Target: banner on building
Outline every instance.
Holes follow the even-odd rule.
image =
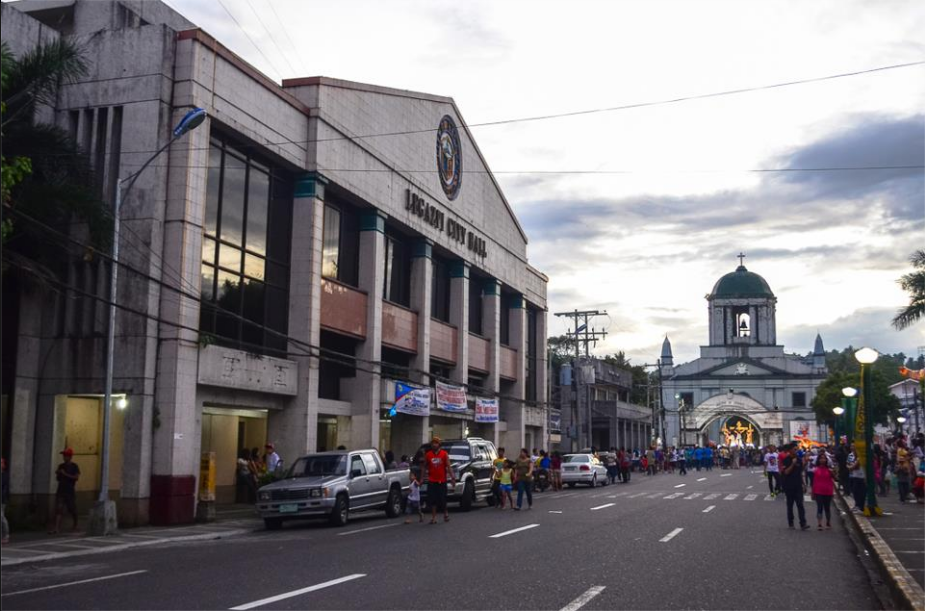
[[[466,412],[468,408],[465,390],[462,386],[455,386],[436,381],[436,391],[437,407],[443,411],[454,412]]]
[[[393,416],[395,412],[418,416],[430,416],[431,393],[431,389],[415,387],[401,383],[396,382],[395,387],[395,404],[389,414]]]
[[[561,432],[561,410],[553,408],[551,408],[549,412],[549,431]]]
[[[476,398],[475,403],[475,422],[485,422],[487,423],[499,421],[499,403],[498,399]]]

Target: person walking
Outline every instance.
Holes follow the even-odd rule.
[[[834,494],[835,479],[836,473],[828,458],[827,454],[823,451],[817,456],[812,481],[811,491],[817,507],[817,516],[818,530],[823,530],[823,514],[825,517],[825,529],[831,529],[831,506]]]
[[[420,484],[414,472],[410,472],[410,488],[406,505],[406,512],[410,515],[418,514],[419,522],[423,522],[423,514],[421,508],[421,499]],[[411,520],[410,517],[405,520],[405,524],[410,524]]]
[[[275,450],[275,447],[273,443],[268,443],[264,446],[266,451],[265,456],[266,469],[268,473],[275,473],[280,466],[281,459],[279,455]]]
[[[623,483],[629,483],[631,475],[631,466],[632,462],[630,453],[625,448],[621,448],[621,454],[620,465]]]
[[[509,460],[504,460],[499,478],[499,484],[500,498],[499,509],[503,510],[505,507],[505,499],[510,507],[514,509],[514,503],[512,493],[514,473],[514,463]]]
[[[687,475],[685,455],[683,449],[678,449],[675,453],[675,458],[680,476],[685,476]]]
[[[531,458],[526,448],[522,448],[519,456],[515,464],[515,476],[514,483],[517,488],[517,502],[515,510],[520,510],[522,506],[523,497],[526,492],[528,505],[528,509],[532,509],[532,485],[534,462]]]
[[[76,485],[81,473],[78,465],[73,462],[74,450],[67,448],[60,453],[63,457],[64,462],[60,464],[56,470],[56,477],[58,484],[56,492],[56,507],[55,524],[53,529],[48,534],[58,534],[64,511],[68,512],[73,519],[72,531],[76,532],[78,528],[78,515],[76,505]]]
[[[775,447],[772,445],[767,447],[767,451],[764,457],[764,471],[767,478],[771,497],[776,497],[780,486],[778,479],[779,475],[778,455]]]
[[[781,485],[786,497],[788,526],[794,529],[794,505],[796,506],[801,530],[806,530],[810,528],[806,521],[805,511],[803,499],[804,491],[802,460],[798,456],[796,444],[789,444],[786,457],[781,465],[781,473],[783,481]]]
[[[491,493],[496,507],[500,507],[502,501],[501,484],[500,480],[502,471],[506,462],[505,455],[505,449],[502,447],[498,447],[498,457],[492,462],[493,468],[491,487]]]
[[[654,448],[650,447],[646,452],[646,475],[654,475],[656,472],[656,453]]]
[[[617,453],[615,448],[611,447],[609,452],[604,455],[604,463],[607,473],[608,481],[611,483],[615,483],[617,478],[618,470]]]
[[[558,451],[554,451],[550,460],[550,469],[552,476],[552,484],[555,491],[562,491],[562,459],[561,455]]]
[[[455,488],[456,479],[451,467],[448,453],[441,446],[440,437],[434,436],[431,443],[431,448],[424,454],[424,469],[426,473],[428,502],[432,511],[432,517],[431,524],[437,524],[437,510],[443,511],[445,523],[450,521],[447,505],[447,482],[448,476]]]
[[[847,460],[847,466],[849,473],[848,479],[850,483],[849,487],[855,503],[852,511],[856,513],[863,513],[865,508],[867,485],[863,466],[859,460],[854,446],[852,444]]]

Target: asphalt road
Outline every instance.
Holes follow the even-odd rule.
[[[525,609],[875,609],[880,607],[840,516],[829,532],[788,530],[783,499],[766,500],[767,487],[758,474],[745,469],[647,477],[635,475],[631,484],[536,495],[533,509],[517,512],[483,508],[468,513],[452,512],[450,523],[408,525],[376,515],[353,519],[346,528],[334,528],[319,522],[294,523],[277,532],[262,532],[226,540],[157,546],[98,556],[7,568],[2,573],[2,608],[7,609]],[[811,524],[815,524],[813,507],[807,504]]]

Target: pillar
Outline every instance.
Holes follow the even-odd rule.
[[[290,260],[288,334],[292,339],[314,346],[320,346],[321,287],[323,227],[325,187],[328,182],[322,175],[313,172],[303,175],[296,181],[293,199],[292,234]],[[289,343],[290,357],[298,363],[297,395],[288,400],[284,410],[269,414],[267,436],[275,445],[279,453],[289,465],[297,457],[317,450],[318,389],[320,358],[304,354],[309,351],[305,346]]]
[[[411,265],[410,308],[417,313],[417,350],[410,363],[411,370],[411,381],[422,386],[428,386],[430,382],[430,351],[433,275],[432,242],[424,237],[412,243]],[[404,454],[413,455],[420,445],[428,441],[429,417],[421,417],[405,415],[397,415],[401,422],[401,429],[397,438],[398,447],[393,449],[397,455]],[[396,439],[395,433],[393,428],[393,439]]]
[[[489,373],[485,385],[490,394],[497,396],[500,391],[500,362],[501,346],[500,342],[501,290],[501,283],[496,279],[491,279],[483,285],[482,314],[482,329],[484,337],[490,341]],[[483,431],[491,431],[486,437],[491,440],[498,447],[499,441],[498,422],[480,425]],[[499,418],[500,416],[500,399],[499,401]]]
[[[384,267],[385,247],[384,224],[387,215],[378,210],[371,210],[360,217],[359,254],[359,288],[367,293],[366,338],[359,345],[357,351],[358,360],[354,393],[352,399],[351,434],[351,448],[378,447],[381,394],[380,371],[382,328],[382,293],[384,282]]]
[[[195,510],[201,429],[201,406],[197,404],[199,337],[195,329],[199,329],[200,303],[165,289],[160,296],[160,315],[166,322],[180,324],[185,329],[166,324],[160,325],[156,368],[153,413],[144,413],[144,403],[129,419],[124,440],[123,490],[120,505],[135,503],[143,512],[144,497],[150,495],[149,510],[151,523],[161,525],[193,522]],[[210,122],[207,118],[206,123],[173,144],[170,153],[170,181],[168,185],[164,232],[163,266],[173,268],[188,291],[199,293],[202,252],[202,226],[205,207],[209,148]],[[146,453],[152,453],[150,464],[150,488],[146,483]]]
[[[468,380],[468,365],[469,343],[468,339],[469,325],[469,264],[461,260],[453,262],[450,271],[450,324],[456,328],[457,337],[455,366],[450,370],[450,377],[453,382],[460,384],[466,384]]]
[[[511,306],[508,312],[509,320],[509,335],[510,347],[516,350],[516,379],[510,390],[511,399],[502,401],[501,414],[507,425],[502,444],[513,457],[524,445],[525,428],[524,409],[526,373],[526,359],[527,327],[525,303],[523,296],[519,295],[511,300]]]
[[[538,447],[548,447],[549,431],[549,402],[547,378],[548,374],[547,351],[547,310],[536,310],[536,334],[535,349],[536,353],[535,374],[537,405],[542,411],[543,416]]]

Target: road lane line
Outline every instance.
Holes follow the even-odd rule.
[[[250,609],[297,596],[349,581],[367,576],[364,574],[354,574],[343,577],[300,589],[234,607],[229,611],[246,611]]]
[[[749,486],[747,486],[746,489],[751,489],[755,486],[751,485]]]
[[[775,500],[775,497],[773,495],[769,494],[767,495],[765,495],[764,500],[767,501],[771,501]]]
[[[637,498],[641,496],[643,496],[647,494],[646,492],[640,492],[642,493],[637,493],[629,496],[628,498]]]
[[[560,611],[576,611],[592,600],[594,598],[600,594],[605,588],[605,586],[595,586],[590,588],[580,596],[561,609]]]
[[[701,477],[703,478],[698,478],[697,481],[699,482],[704,481],[708,478],[704,477]]]
[[[607,495],[607,492],[602,493],[593,495],[592,494],[590,498],[599,498]]]
[[[683,483],[681,484],[676,485],[673,487],[678,488],[684,487],[687,485]]]
[[[594,511],[610,507],[615,505],[615,503],[608,503],[606,504],[590,508],[591,511]]]
[[[661,497],[661,495],[665,492],[658,492],[647,496],[646,498],[652,499]]]
[[[375,530],[391,527],[398,526],[402,524],[401,522],[397,522],[391,524],[381,525],[364,528],[350,531],[338,533],[338,536],[344,536]]]
[[[745,502],[746,501],[753,501],[757,499],[758,495],[756,494],[749,494],[744,497]]]
[[[557,514],[561,514],[564,512],[560,510],[549,510],[548,513]]]
[[[712,500],[717,498],[721,495],[718,493],[712,493],[707,495],[706,495],[703,500]]]
[[[525,526],[506,531],[489,536],[489,538],[500,538],[508,535],[527,530],[534,528],[539,526],[539,524],[531,524],[526,526]]]
[[[701,496],[702,496],[703,493],[693,493],[683,498],[686,500],[690,500],[695,499]]]
[[[702,511],[703,513],[707,513],[715,509],[715,505],[710,505],[712,506],[709,506]]]
[[[622,492],[612,495],[610,495],[606,498],[614,499],[625,495],[629,493],[627,492]]]
[[[733,494],[729,494],[723,499],[726,500],[735,500],[738,496],[738,494],[734,493]]]
[[[720,477],[728,477],[732,475],[733,474],[721,474]]]
[[[76,585],[107,580],[139,574],[149,572],[146,570],[138,570],[129,572],[93,578],[41,587],[0,594],[0,597],[5,597],[54,589]]]
[[[683,531],[683,528],[676,528],[660,540],[660,542],[667,542],[669,541],[681,532]]]
[[[675,493],[665,496],[664,499],[668,500],[675,499],[684,495],[684,493],[680,492],[676,493]]]

